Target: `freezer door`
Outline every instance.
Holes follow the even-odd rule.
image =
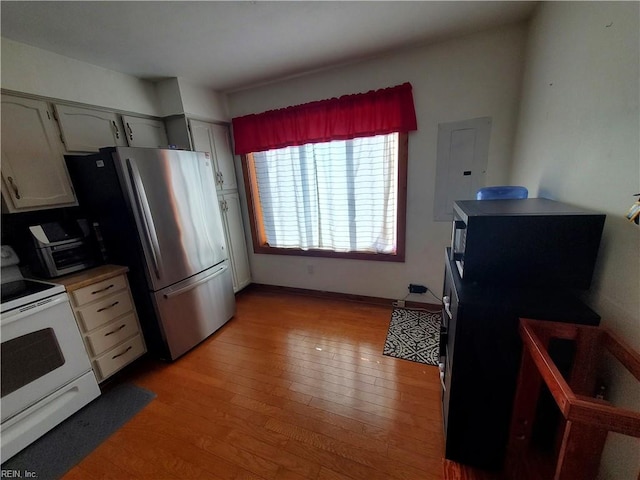
[[[203,153],[185,151],[137,148],[117,148],[115,157],[132,209],[139,235],[142,241],[151,289],[157,291],[198,273],[226,259],[227,255],[221,218],[213,176],[211,159]]]
[[[180,356],[209,336],[227,322],[235,314],[235,298],[233,290],[230,270],[227,261],[195,276],[161,291],[155,292],[154,297],[161,327],[172,361]]]

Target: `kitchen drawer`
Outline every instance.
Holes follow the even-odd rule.
[[[98,299],[103,298],[119,290],[127,288],[127,281],[125,275],[121,275],[99,282],[98,282],[71,292],[71,297],[76,308]]]
[[[124,314],[134,310],[129,291],[126,289],[86,306],[75,310],[79,318],[82,331],[86,333],[102,325],[107,323]]]
[[[145,346],[139,334],[104,354],[93,361],[95,369],[98,374],[98,381],[102,381],[137,358],[145,352]]]
[[[116,345],[138,333],[139,329],[135,314],[131,312],[102,327],[85,337],[89,347],[92,356],[98,356]]]

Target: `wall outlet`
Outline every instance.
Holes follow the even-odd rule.
[[[415,284],[410,284],[408,288],[410,293],[415,293],[422,294],[427,292],[428,290],[426,286]]]

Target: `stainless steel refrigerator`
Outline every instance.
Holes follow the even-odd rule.
[[[93,223],[109,263],[128,265],[130,284],[149,350],[163,358],[174,360],[191,349],[227,322],[235,314],[235,300],[225,240],[210,157],[206,153],[163,149],[117,147],[101,149],[97,155],[65,157],[81,210]]]

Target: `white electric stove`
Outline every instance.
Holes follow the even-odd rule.
[[[63,286],[47,282],[23,278],[18,266],[19,259],[11,247],[1,246],[1,260],[0,283],[1,290],[0,323],[1,378],[0,407],[1,418],[0,431],[0,461],[4,462],[101,394]]]

